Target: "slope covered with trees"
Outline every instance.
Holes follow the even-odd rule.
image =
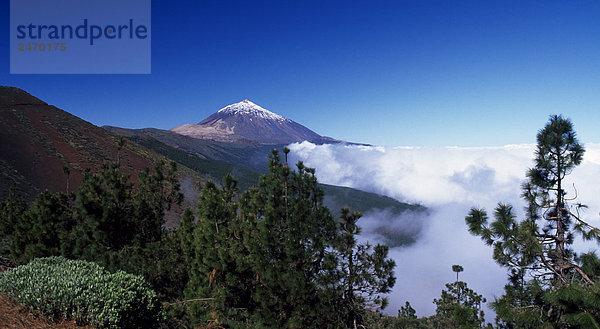
[[[324,205],[324,191],[317,181],[314,170],[299,162],[293,168],[287,161],[287,150],[282,155],[275,149],[269,157],[268,172],[260,177],[254,187],[240,192],[238,180],[228,173],[220,184],[209,181],[202,187],[196,208],[185,208],[177,229],[165,229],[165,211],[181,201],[175,165],[162,163],[140,172],[134,185],[131,177],[122,171],[118,160],[105,166],[101,173],[86,173],[81,187],[68,193],[44,191],[29,203],[12,190],[0,206],[0,251],[21,265],[41,257],[58,256],[95,262],[111,272],[123,271],[144,277],[163,304],[167,319],[149,326],[181,328],[486,328],[494,327],[485,321],[481,306],[487,301],[458,277],[464,268],[455,264],[456,281],[446,285],[434,302],[437,314],[419,319],[409,302],[398,310],[398,316],[386,316],[381,311],[387,306],[386,297],[395,283],[394,261],[389,258],[387,246],[358,243],[360,213],[344,207],[337,216]],[[498,328],[598,328],[600,319],[600,259],[593,252],[578,254],[571,248],[576,235],[598,242],[599,230],[584,221],[578,210],[585,207],[566,195],[564,179],[582,162],[584,149],[577,139],[571,121],[554,115],[539,133],[534,167],[528,171],[523,193],[527,206],[524,219],[518,220],[511,205],[499,204],[490,221],[484,209],[472,209],[466,218],[468,230],[493,247],[493,258],[508,269],[509,277],[504,294],[492,302]],[[28,296],[39,303],[45,296]]]
[[[122,270],[143,276],[167,307],[170,317],[163,325],[175,327],[196,326],[236,328],[303,328],[307,327],[332,328],[357,327],[366,324],[368,311],[381,309],[387,305],[382,295],[389,292],[395,281],[393,273],[394,262],[387,257],[388,247],[357,244],[355,236],[358,232],[356,221],[361,215],[345,209],[339,222],[323,204],[323,193],[312,170],[298,163],[295,171],[273,150],[269,163],[269,173],[260,177],[258,184],[240,195],[235,178],[227,174],[221,186],[207,181],[200,194],[196,211],[187,208],[183,213],[180,227],[176,230],[164,228],[164,213],[170,206],[182,202],[174,165],[158,165],[152,170],[140,171],[136,186],[117,162],[107,165],[102,173],[86,175],[82,185],[75,191],[68,193],[44,191],[29,204],[13,193],[0,206],[0,234],[7,243],[4,247],[18,264],[25,264],[38,258],[58,255],[69,258],[93,261],[112,271]],[[38,301],[45,296],[31,296]]]

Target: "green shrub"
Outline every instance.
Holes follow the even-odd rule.
[[[94,263],[78,260],[69,260],[62,257],[38,258],[27,264],[0,274],[0,291],[15,298],[19,302],[39,311],[45,315],[57,318],[63,317],[75,319],[78,323],[90,323],[98,328],[147,328],[158,327],[160,322],[164,319],[164,313],[154,291],[150,289],[143,278],[120,271],[111,273]]]

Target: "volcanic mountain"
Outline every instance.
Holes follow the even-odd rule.
[[[291,120],[263,108],[246,99],[240,102],[226,106],[197,124],[186,124],[172,128],[170,131],[196,138],[227,142],[242,140],[254,141],[263,144],[285,144],[306,141],[321,142],[334,140],[327,137],[323,137],[307,128]]]

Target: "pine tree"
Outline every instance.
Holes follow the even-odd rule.
[[[106,266],[110,265],[110,253],[115,252],[132,243],[135,232],[135,223],[133,213],[133,185],[129,180],[129,176],[122,172],[117,164],[106,165],[102,174],[85,173],[83,182],[77,191],[73,207],[75,226],[70,233],[69,243],[65,247],[63,253],[69,257],[80,258],[101,263]]]
[[[488,223],[487,213],[481,209],[472,209],[466,219],[470,232],[481,237],[487,245],[493,245],[495,259],[499,264],[508,268],[511,272],[511,283],[505,287],[506,294],[493,304],[503,326],[510,327],[518,324],[522,326],[537,326],[548,322],[559,323],[564,322],[561,309],[545,302],[543,296],[555,289],[565,290],[561,288],[575,282],[589,285],[595,283],[578,263],[576,256],[570,247],[573,242],[575,233],[579,233],[586,240],[600,241],[600,230],[591,226],[580,217],[579,211],[583,206],[566,197],[564,180],[583,159],[584,149],[578,140],[571,121],[554,114],[543,129],[538,132],[535,156],[535,167],[527,171],[527,180],[523,185],[523,197],[527,202],[526,219],[518,221],[510,205],[500,204],[495,209],[493,222]],[[529,312],[528,308],[533,308],[535,312]]]
[[[282,162],[278,152],[274,150],[269,157],[269,174],[261,176],[257,188],[248,190],[243,197],[243,217],[249,227],[253,227],[249,237],[245,239],[257,281],[253,296],[255,308],[253,317],[259,327],[274,328],[297,328],[316,327],[325,328],[332,325],[327,319],[333,314],[325,303],[321,288],[327,286],[326,278],[332,269],[331,252],[336,235],[336,223],[328,209],[323,206],[323,191],[318,185],[313,169],[305,168],[301,161],[297,165],[297,171],[291,170],[286,163]]]
[[[8,196],[0,203],[0,255],[7,255],[10,251],[9,247],[11,238],[14,233],[16,225],[27,208],[27,204],[23,197],[17,194],[15,185],[11,185]]]
[[[457,328],[481,328],[484,322],[484,313],[481,309],[481,305],[486,302],[485,298],[468,287],[466,283],[458,280],[453,283],[446,284],[446,290],[442,290],[441,295],[439,299],[433,299],[436,306],[436,316],[451,320]],[[452,270],[458,273],[463,268],[458,265],[454,265]]]
[[[416,312],[415,310],[408,301],[406,301],[404,306],[400,306],[402,307],[398,310],[398,317],[400,318],[413,319],[417,319]]]
[[[61,246],[67,235],[70,218],[70,213],[68,206],[67,194],[61,193],[51,193],[46,189],[35,198],[35,199],[19,217],[15,226],[10,243],[11,254],[11,258],[20,263],[26,263],[34,258],[52,256],[61,254]]]
[[[190,280],[186,289],[186,299],[191,300],[201,299],[201,301],[190,303],[190,311],[195,324],[200,325],[210,324],[231,327],[241,326],[247,318],[245,310],[250,303],[249,299],[251,294],[246,283],[252,276],[246,263],[237,221],[237,202],[233,200],[238,190],[236,181],[230,173],[224,178],[222,189],[211,181],[206,182],[200,194],[198,205],[198,222],[193,229],[193,259],[191,263]],[[183,239],[188,239],[190,232],[190,214],[182,224],[182,233]]]
[[[189,208],[185,208],[180,220],[179,225],[176,232],[179,240],[180,245],[188,272],[190,271],[195,256],[194,233],[196,226],[193,210]]]
[[[368,244],[358,244],[355,237],[361,232],[360,227],[356,224],[361,215],[359,211],[352,212],[347,208],[342,208],[339,225],[340,236],[337,247],[339,254],[339,267],[341,272],[342,304],[342,310],[345,314],[344,321],[347,327],[356,328],[364,323],[364,312],[368,309],[379,310],[385,308],[387,301],[381,294],[389,293],[395,282],[393,271],[396,262],[387,258],[388,247],[383,245],[377,245],[373,248]]]
[[[155,165],[153,173],[148,168],[144,168],[138,175],[139,180],[137,188],[133,192],[133,222],[135,233],[134,241],[143,247],[147,243],[159,241],[163,233],[163,227],[165,223],[165,210],[169,210],[173,204],[181,204],[183,196],[179,191],[179,183],[176,176],[177,167],[175,162],[171,162],[168,170],[165,170],[163,162],[159,161]]]

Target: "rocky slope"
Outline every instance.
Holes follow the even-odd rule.
[[[19,192],[30,200],[44,188],[54,192],[66,190],[68,181],[71,191],[82,183],[84,170],[99,171],[107,161],[114,161],[119,155],[122,169],[127,173],[135,177],[139,170],[146,167],[153,168],[154,161],[165,158],[141,146],[131,142],[125,144],[121,150],[118,146],[118,136],[66,112],[39,99],[18,88],[0,86],[0,198],[5,197],[11,185],[15,184]],[[195,172],[182,167],[182,178],[196,176]],[[70,173],[68,177],[63,168],[68,168]]]

